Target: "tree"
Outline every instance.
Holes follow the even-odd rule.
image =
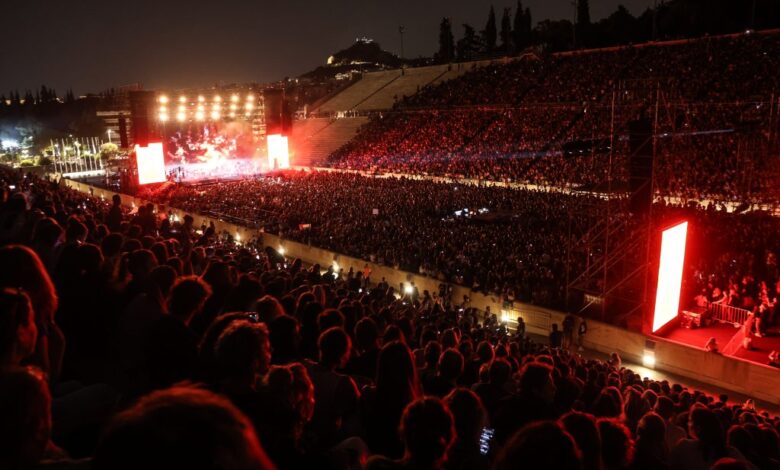
[[[577,0],[576,23],[575,29],[576,37],[574,46],[581,45],[586,47],[589,43],[589,35],[591,23],[589,8],[589,0]]]
[[[464,31],[464,35],[457,43],[457,56],[460,61],[474,59],[483,49],[482,44],[477,36],[475,28],[468,24],[463,24]]]
[[[512,27],[510,18],[511,10],[510,8],[504,8],[503,13],[501,24],[501,30],[500,34],[501,42],[501,48],[503,52],[511,52],[512,48]]]
[[[513,35],[514,49],[518,51],[523,49],[525,47],[523,35],[524,17],[524,12],[521,0],[518,0],[514,18],[513,21]]]
[[[482,36],[485,47],[485,51],[489,53],[494,51],[496,48],[497,35],[497,31],[495,13],[493,6],[491,5],[488,19],[485,28],[482,32]]]
[[[452,32],[450,20],[446,17],[442,19],[440,24],[439,43],[439,51],[437,54],[437,59],[441,62],[451,62],[455,57],[455,46],[454,37]]]
[[[109,160],[117,155],[119,151],[119,149],[117,145],[113,143],[105,143],[101,145],[99,153],[99,157],[105,161]]]

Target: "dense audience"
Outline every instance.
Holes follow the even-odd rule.
[[[527,183],[582,186],[602,183],[610,172],[615,181],[626,181],[629,151],[628,123],[641,117],[650,119],[658,134],[656,172],[659,193],[681,197],[780,202],[780,197],[770,176],[780,171],[773,154],[773,95],[778,85],[780,34],[766,33],[702,39],[659,45],[645,45],[542,56],[529,54],[518,59],[472,70],[463,76],[427,88],[401,102],[393,111],[374,117],[355,138],[331,156],[329,165],[340,168],[432,174]]]
[[[665,381],[647,380],[622,365],[617,355],[607,361],[583,357],[565,347],[536,345],[521,332],[511,334],[471,308],[448,297],[447,291],[398,295],[386,282],[287,259],[271,248],[223,240],[209,227],[199,234],[190,217],[172,222],[150,204],[131,212],[115,201],[102,201],[34,177],[0,170],[0,283],[0,358],[1,468],[210,468],[214,469],[299,468],[438,469],[494,468],[633,469],[777,468],[780,463],[779,418],[757,410],[751,401],[741,404]],[[510,194],[495,193],[496,207],[515,204]],[[443,193],[440,199],[420,200],[432,208],[450,203]],[[476,196],[461,186],[464,196],[449,195],[459,203]],[[275,185],[296,185],[282,177]],[[325,193],[307,194],[311,203]],[[354,180],[370,192],[369,181]]]

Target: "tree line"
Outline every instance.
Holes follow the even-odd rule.
[[[557,51],[631,44],[659,40],[698,37],[705,35],[733,33],[753,29],[766,29],[780,27],[780,2],[772,0],[658,0],[656,6],[647,9],[638,16],[632,15],[625,6],[619,5],[611,15],[596,22],[591,21],[589,0],[574,0],[572,11],[572,19],[542,20],[534,26],[530,9],[522,6],[522,0],[518,0],[513,12],[511,8],[503,8],[500,24],[492,4],[484,28],[479,31],[469,23],[462,24],[462,37],[456,41],[453,32],[453,26],[449,18],[442,18],[439,29],[439,50],[433,57],[440,62],[460,61],[499,56],[517,54],[530,47],[536,46],[551,51]]]

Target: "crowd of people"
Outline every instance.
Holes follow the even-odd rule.
[[[562,336],[551,334],[549,346],[532,342],[522,331],[512,334],[466,304],[448,296],[445,284],[439,292],[399,292],[381,280],[286,259],[273,249],[222,240],[211,226],[198,231],[191,216],[174,223],[150,204],[129,212],[118,200],[103,201],[28,174],[0,170],[0,359],[0,468],[210,468],[214,469],[307,468],[427,469],[518,468],[594,469],[766,469],[780,466],[779,418],[758,410],[750,399],[743,404],[666,381],[643,378],[623,365],[616,354],[607,361],[580,356]],[[563,327],[570,336],[572,322]]]
[[[399,103],[394,110],[375,116],[354,139],[330,156],[329,165],[339,168],[449,175],[471,178],[559,185],[590,185],[603,182],[608,174],[616,181],[625,181],[630,151],[628,122],[641,118],[650,119],[657,137],[656,172],[659,193],[680,197],[780,202],[771,176],[779,171],[774,156],[776,127],[774,95],[776,91],[780,35],[769,33],[692,40],[674,44],[646,45],[543,56],[527,55],[512,61],[475,69],[462,76],[424,89]]]
[[[440,183],[403,178],[374,178],[357,174],[289,171],[263,177],[199,186],[168,186],[143,192],[140,197],[196,213],[211,211],[262,226],[265,231],[290,239],[381,264],[526,302],[561,308],[565,300],[567,240],[586,230],[591,220],[572,216],[566,205],[575,199],[562,193]],[[580,196],[576,204],[600,204],[599,199]],[[569,260],[571,264],[585,261]]]

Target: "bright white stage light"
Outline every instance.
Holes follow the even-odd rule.
[[[282,169],[289,168],[289,158],[288,137],[278,134],[267,135],[267,147],[268,151],[269,167],[273,169],[276,168]]]
[[[680,295],[686,245],[688,222],[682,222],[662,232],[662,239],[655,307],[652,325],[652,333],[657,331],[678,316]]]
[[[138,171],[139,185],[162,182],[166,180],[164,159],[162,143],[150,143],[147,147],[135,146],[136,160]]]
[[[643,366],[647,367],[648,368],[654,368],[656,363],[655,353],[646,351],[643,355],[642,360]]]

